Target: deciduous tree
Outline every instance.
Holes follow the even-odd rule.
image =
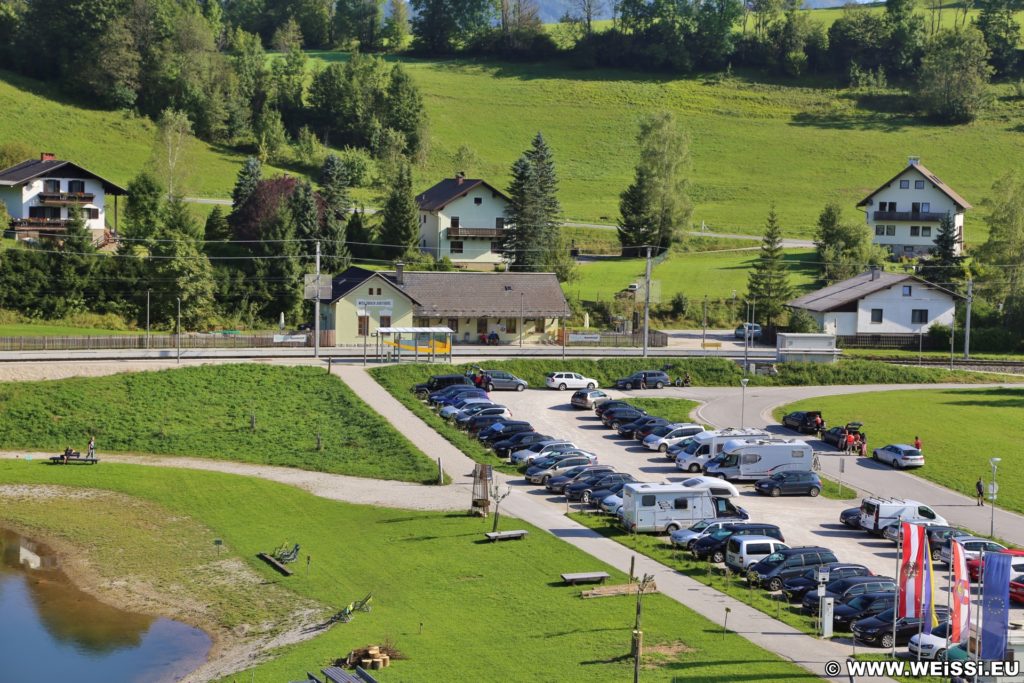
[[[989,52],[981,33],[973,26],[957,30],[942,30],[928,42],[917,79],[917,91],[926,110],[932,117],[950,123],[964,123],[973,120],[989,101],[988,84],[993,68],[988,64]]]

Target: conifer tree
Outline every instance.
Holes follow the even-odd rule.
[[[948,211],[941,220],[929,258],[923,261],[919,274],[924,279],[956,292],[962,282],[964,273],[963,257],[957,254],[957,230],[952,216]]]
[[[255,190],[262,177],[262,165],[258,158],[254,157],[248,157],[239,171],[232,194],[232,201],[233,209],[237,210]]]
[[[561,208],[557,195],[558,181],[552,153],[540,132],[533,140],[530,148],[512,166],[512,181],[509,188],[509,202],[506,212],[504,249],[514,268],[523,271],[553,270],[561,262],[560,254],[563,244],[560,238]]]
[[[207,218],[204,228],[205,241],[227,241],[230,237],[230,228],[225,217],[220,207],[216,205]]]
[[[419,230],[418,211],[412,187],[411,168],[406,161],[399,165],[398,171],[383,208],[380,237],[383,252],[389,258],[415,258],[420,235]]]
[[[748,298],[756,304],[757,314],[764,320],[766,327],[771,328],[779,318],[785,307],[786,302],[792,298],[793,292],[787,273],[782,244],[782,231],[773,205],[769,212],[759,256],[748,276]]]

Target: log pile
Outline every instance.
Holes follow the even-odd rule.
[[[387,668],[390,664],[392,659],[399,659],[403,657],[394,647],[387,645],[382,646],[376,645],[370,645],[365,647],[351,651],[344,661],[337,664],[353,668],[358,665],[367,670],[376,670]]]

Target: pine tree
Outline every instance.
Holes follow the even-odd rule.
[[[264,227],[264,233],[257,252],[263,258],[257,261],[256,273],[263,283],[263,291],[265,304],[262,314],[265,319],[277,319],[282,312],[289,318],[297,316],[301,309],[303,290],[302,270],[298,245],[295,241],[295,233],[287,209],[281,209],[273,216]]]
[[[411,157],[420,152],[425,115],[422,97],[416,85],[401,64],[396,64],[392,69],[387,91],[384,110],[386,114],[384,125],[403,134],[405,138],[405,153]]]
[[[536,185],[536,201],[538,213],[537,234],[547,248],[544,258],[544,267],[550,270],[559,259],[557,251],[561,244],[560,235],[562,216],[561,206],[557,196],[558,190],[558,180],[552,152],[539,131],[532,142],[531,148],[525,153],[532,167]]]
[[[538,218],[539,212],[535,193],[537,185],[534,169],[525,153],[512,166],[512,179],[509,189],[509,201],[505,211],[505,235],[503,249],[506,256],[511,260],[513,268],[520,271],[532,271],[541,270],[542,256],[540,249],[543,243],[538,227]]]
[[[390,258],[416,258],[420,234],[419,230],[418,211],[412,187],[411,168],[406,161],[400,165],[382,211],[380,242],[384,253]]]
[[[785,309],[785,304],[793,297],[793,290],[789,282],[782,244],[782,233],[774,207],[770,209],[758,258],[748,276],[748,298],[755,303],[757,312],[765,322],[767,328],[771,328]]]
[[[204,228],[204,238],[208,241],[225,241],[229,239],[231,234],[229,225],[220,207],[216,205],[207,218]]]
[[[320,194],[323,198],[327,207],[339,216],[345,213],[350,206],[349,191],[349,179],[344,165],[339,157],[330,153],[325,159],[319,177]]]
[[[653,212],[652,189],[648,172],[643,166],[637,166],[635,173],[635,179],[620,196],[620,215],[618,223],[618,235],[622,248],[621,255],[633,257],[644,255],[644,246],[657,244],[658,238],[657,222]]]
[[[300,252],[312,252],[314,241],[321,238],[321,226],[316,196],[310,183],[300,180],[289,200],[289,211],[295,237],[301,241]]]
[[[130,181],[127,188],[128,197],[125,209],[125,227],[124,236],[132,241],[141,240],[148,240],[159,228],[161,221],[161,215],[164,192],[157,180],[151,173],[142,172]]]
[[[165,230],[177,234],[196,240],[202,239],[203,232],[188,206],[181,197],[172,197],[166,204],[163,210],[163,222]]]
[[[963,257],[957,254],[957,230],[952,216],[948,211],[941,220],[934,242],[934,247],[930,252],[931,256],[923,262],[918,274],[924,279],[956,292],[962,282],[964,274]]]
[[[338,273],[349,267],[351,260],[351,254],[346,241],[346,223],[344,217],[328,211],[324,211],[323,241],[321,246],[322,250],[322,268],[327,272]]]
[[[259,159],[255,157],[248,157],[239,171],[237,176],[236,181],[232,194],[232,205],[235,212],[242,205],[255,190],[262,177],[262,165]]]
[[[387,38],[389,51],[396,52],[403,50],[409,34],[409,8],[406,0],[390,0],[391,11],[385,22],[385,27],[384,31]]]
[[[196,241],[191,237],[165,224],[157,233],[152,252],[154,259],[154,279],[161,284],[153,289],[151,307],[153,319],[157,321],[175,323],[177,310],[177,298],[181,303],[182,331],[202,329],[209,323],[214,313],[214,284],[213,269],[208,258],[201,252]]]

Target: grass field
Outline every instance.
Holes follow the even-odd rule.
[[[297,489],[262,480],[205,472],[112,465],[100,468],[56,468],[22,462],[0,461],[0,483],[41,483],[93,487],[127,493],[192,518],[223,538],[227,552],[244,559],[267,580],[289,589],[301,598],[340,608],[372,592],[372,613],[358,613],[350,624],[339,625],[308,642],[276,651],[273,660],[231,678],[237,681],[266,683],[297,679],[360,646],[390,641],[407,656],[386,671],[388,681],[437,680],[442,670],[446,680],[625,680],[631,672],[629,645],[635,607],[632,597],[580,601],[577,588],[560,585],[559,572],[606,569],[617,583],[626,577],[552,536],[514,521],[532,532],[524,542],[493,544],[481,542],[482,533],[491,529],[491,519],[347,505],[318,498]],[[719,628],[662,595],[644,598],[645,645],[649,648],[682,644],[673,654],[651,654],[643,671],[644,681],[805,680],[810,674],[730,633],[723,636]],[[311,569],[284,580],[253,559],[254,554],[286,540],[295,540],[311,558]],[[136,549],[132,537],[125,537],[128,551]],[[107,547],[106,554],[122,551]]]
[[[185,369],[39,382],[0,383],[0,447],[11,449],[44,449],[57,453],[70,444],[77,450],[84,450],[90,434],[95,434],[98,453],[113,452],[196,456],[283,466],[367,477],[424,482],[436,481],[436,465],[336,378],[317,368],[241,364],[190,367]],[[317,451],[317,431],[322,437],[322,450]],[[255,432],[250,428],[255,415]]]
[[[858,394],[847,396],[822,397],[789,405],[777,410],[776,417],[793,410],[820,409],[829,423],[838,424],[853,421],[863,421],[872,449],[891,443],[911,443],[915,435],[921,436],[926,465],[910,472],[969,496],[973,495],[975,482],[980,475],[988,482],[990,478],[989,457],[1003,457],[1003,465],[999,470],[999,505],[1020,512],[1024,512],[1024,472],[1015,465],[1014,458],[1024,440],[1024,389],[996,389],[903,391]]]

